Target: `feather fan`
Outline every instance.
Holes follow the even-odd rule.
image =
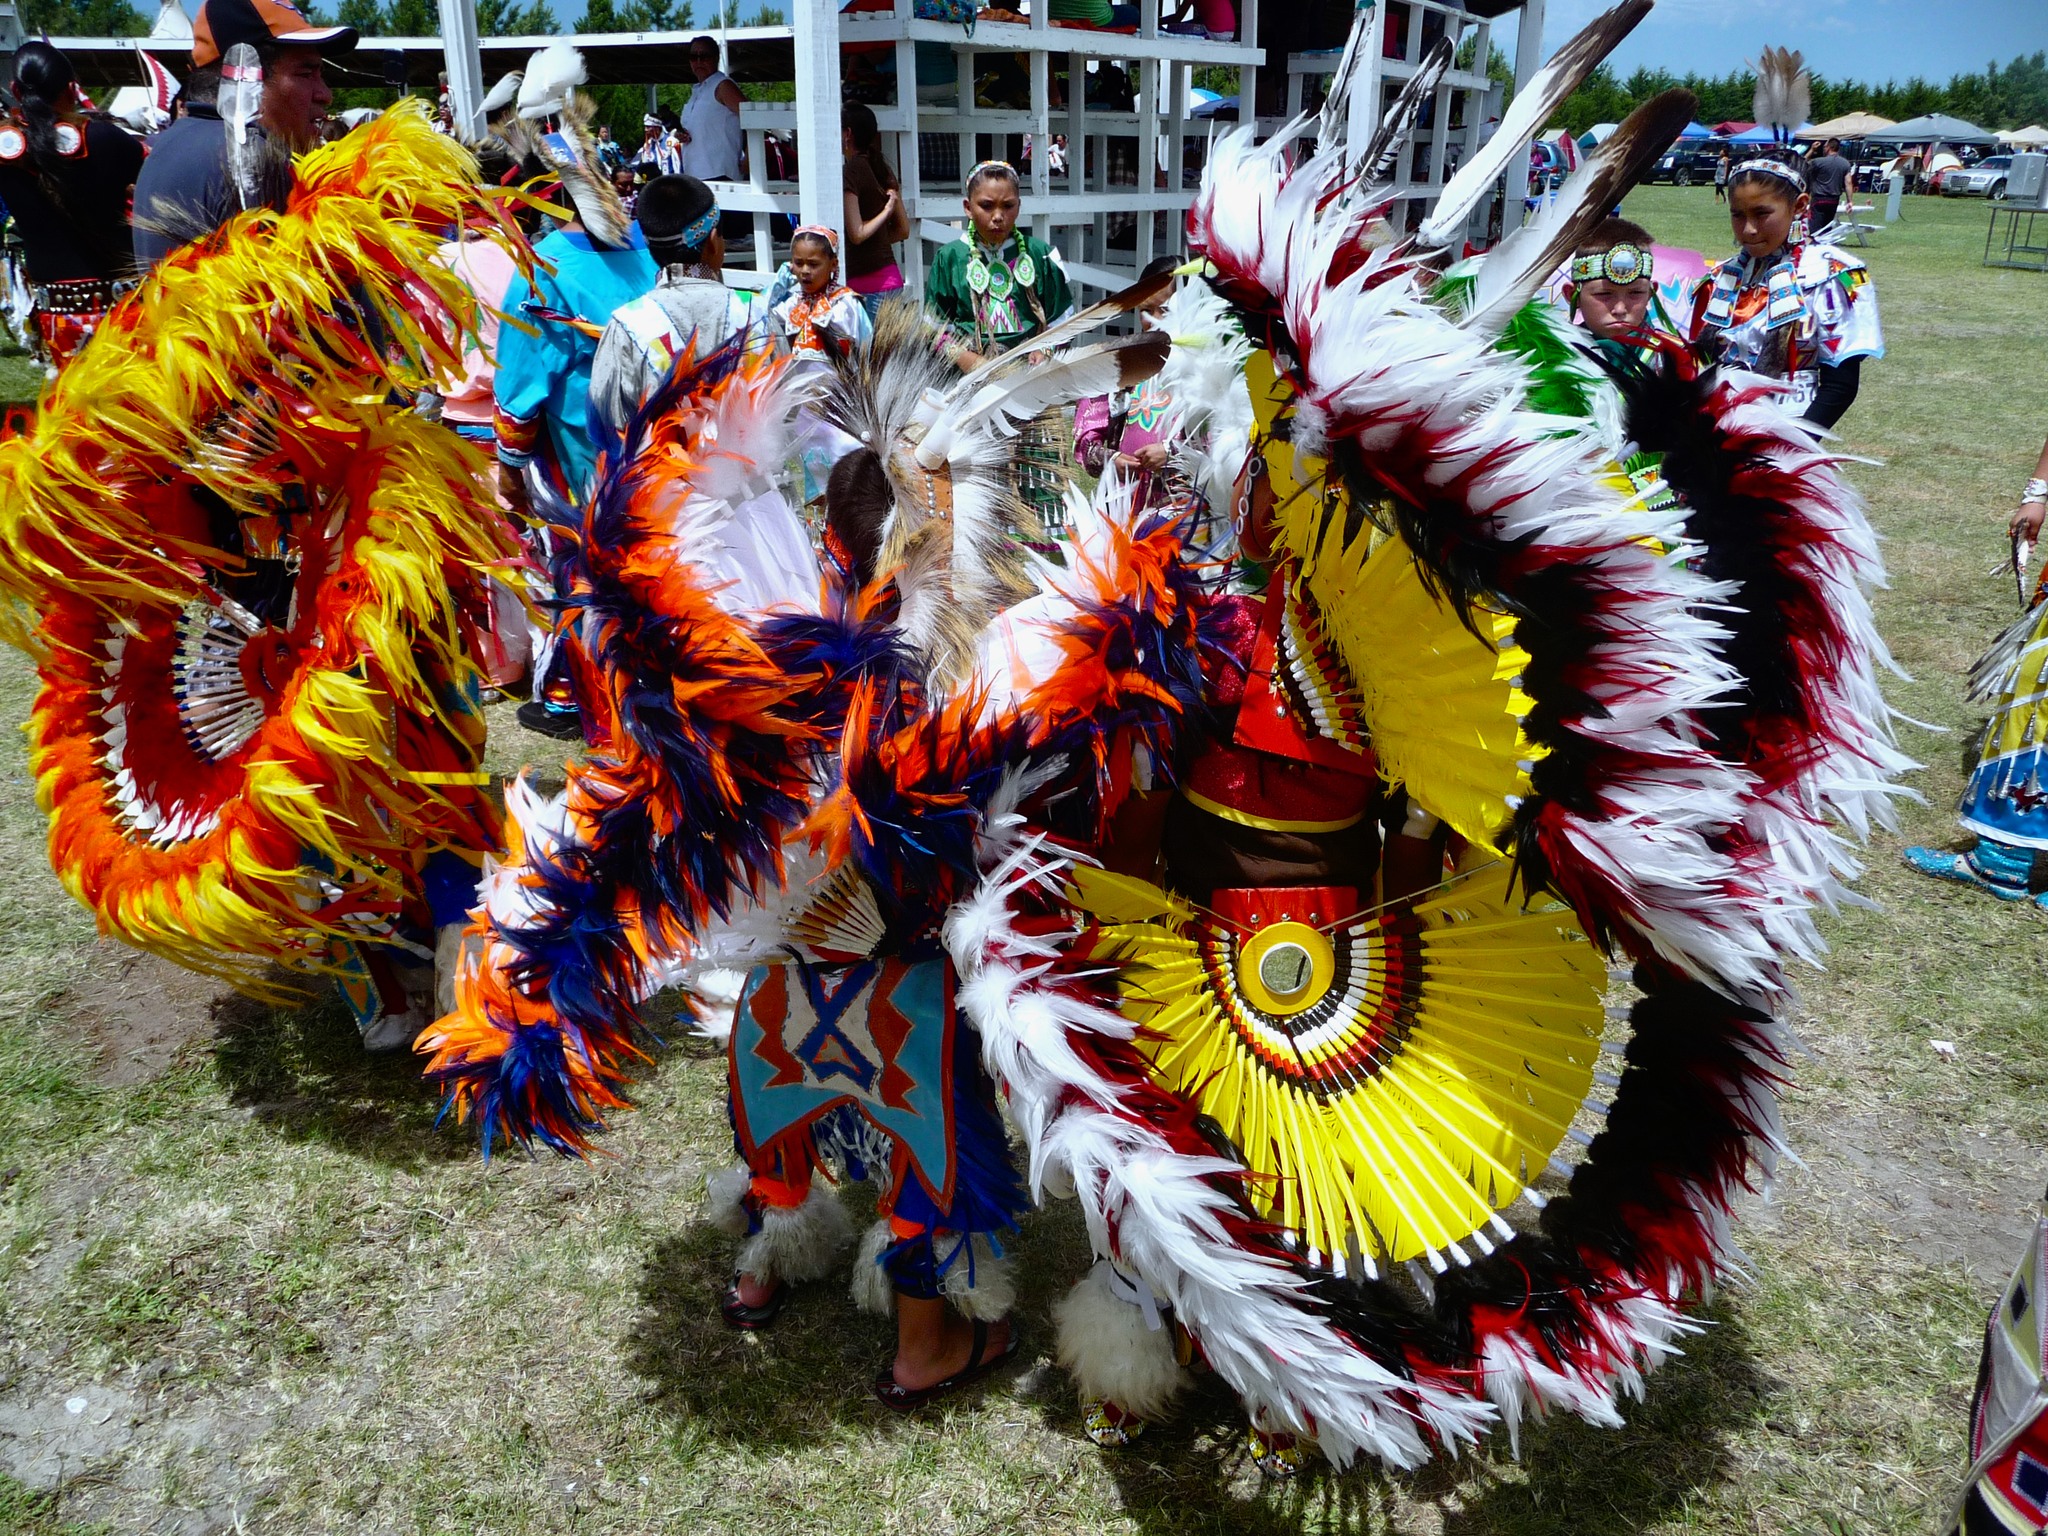
[[[514,104],[524,78],[524,71],[514,70],[501,77],[482,101],[481,108],[486,117]]]
[[[1492,139],[1448,181],[1431,215],[1420,227],[1419,240],[1423,246],[1443,246],[1454,239],[1497,180],[1564,101],[1652,8],[1652,0],[1627,0],[1598,16],[1567,43],[1516,94]]]
[[[1456,56],[1452,40],[1447,36],[1438,39],[1389,107],[1361,155],[1354,158],[1347,154],[1348,167],[1355,178],[1351,185],[1361,188],[1384,184],[1393,178],[1401,151],[1408,142],[1425,103],[1433,99],[1437,86]]]
[[[216,109],[228,127],[226,150],[230,174],[243,209],[256,206],[261,202],[254,166],[254,150],[247,131],[259,116],[264,87],[263,70],[255,47],[239,42],[226,50]]]
[[[1020,343],[965,374],[951,393],[972,394],[994,377],[1028,365],[1031,356],[1049,353],[1121,317],[1133,314],[1169,293],[1175,280],[1176,264],[1172,257],[1160,257],[1149,263],[1134,283]]]
[[[1319,149],[1328,149],[1348,139],[1348,105],[1359,62],[1375,35],[1373,6],[1359,9],[1355,17],[1336,70],[1332,77],[1317,121],[1316,136]]]
[[[1155,375],[1165,361],[1172,342],[1166,334],[1155,331],[1119,338],[1076,350],[1016,378],[991,380],[968,396],[951,398],[916,450],[918,463],[932,469],[949,456],[954,445],[966,431],[985,425],[1006,436],[1047,409],[1134,386]]]
[[[1501,329],[1594,228],[1685,128],[1698,104],[1690,91],[1675,90],[1660,94],[1636,109],[1606,141],[1594,149],[1562,188],[1553,203],[1528,224],[1509,235],[1479,263],[1462,324],[1486,332]]]

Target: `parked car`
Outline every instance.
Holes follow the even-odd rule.
[[[1718,149],[1678,144],[1658,160],[1643,179],[1650,182],[1669,182],[1679,186],[1712,183],[1720,153]]]
[[[1942,196],[1985,196],[1996,200],[2004,197],[2012,159],[2011,155],[1993,155],[1970,167],[1947,172],[1938,181]]]

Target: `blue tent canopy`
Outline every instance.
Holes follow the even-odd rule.
[[[1777,142],[1772,129],[1759,125],[1741,133],[1729,137],[1726,142],[1739,145],[1759,145]],[[1809,130],[1812,124],[1803,124],[1799,131],[1803,132]]]
[[[1689,141],[1713,138],[1713,128],[1696,121],[1688,123],[1685,128],[1678,136],[1679,141]]]

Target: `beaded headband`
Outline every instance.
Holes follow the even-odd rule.
[[[706,212],[681,230],[676,237],[676,243],[687,249],[700,250],[717,228],[721,217],[721,212],[715,200]]]
[[[812,237],[822,240],[836,257],[839,248],[838,233],[828,226],[812,225],[804,225],[796,228],[792,235],[792,244],[797,237]]]
[[[1622,286],[1653,277],[1654,263],[1652,253],[1630,242],[1619,242],[1606,251],[1575,256],[1571,263],[1570,275],[1574,284],[1603,279]]]
[[[1730,172],[1730,180],[1749,174],[1761,174],[1776,177],[1800,192],[1805,192],[1806,180],[1803,170],[1787,161],[1767,156],[1760,156],[1737,163]]]
[[[971,169],[964,184],[971,188],[979,177],[987,173],[993,173],[1004,177],[1014,183],[1018,183],[1020,179],[1014,166],[1005,160],[992,159],[979,162]]]

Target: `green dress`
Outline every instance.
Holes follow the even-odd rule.
[[[938,252],[925,276],[925,303],[948,340],[986,355],[1018,345],[1071,314],[1075,306],[1058,251],[1018,229],[997,253],[981,247],[971,230]],[[1049,536],[1064,526],[1066,489],[1071,465],[1071,424],[1061,411],[1049,410],[1021,430],[1012,474],[1015,490]]]

